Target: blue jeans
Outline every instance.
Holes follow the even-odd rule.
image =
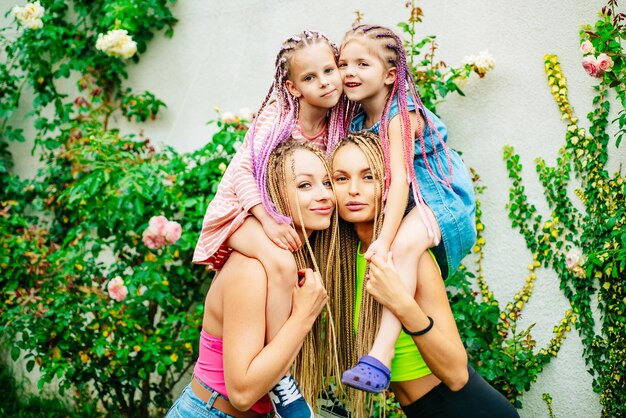
[[[225,399],[222,395],[200,382],[207,389],[212,392],[211,398],[206,402],[202,401],[193,391],[191,387],[191,383],[185,387],[182,393],[169,410],[165,418],[235,418],[230,415],[215,408],[213,405],[218,396]]]

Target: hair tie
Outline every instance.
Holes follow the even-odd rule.
[[[429,325],[425,328],[414,332],[408,331],[402,324],[402,328],[405,333],[412,336],[420,336],[425,334],[430,331],[433,327],[434,323],[434,320],[429,316],[427,316],[427,317],[429,321]]]

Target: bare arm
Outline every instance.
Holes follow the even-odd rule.
[[[250,138],[252,131],[252,126],[245,135],[244,141],[233,162],[236,180],[233,185],[234,191],[244,209],[250,212],[254,217],[260,221],[266,234],[275,244],[281,248],[293,251],[300,247],[301,242],[294,228],[287,224],[278,224],[267,212],[262,203],[261,196],[254,176],[251,157],[251,143]],[[268,133],[275,120],[277,113],[277,105],[273,103],[265,108],[262,114],[258,116],[254,145],[256,156],[261,152],[262,141]]]
[[[400,117],[395,117],[390,121],[388,133],[389,137],[390,163],[391,179],[386,201],[385,206],[385,216],[381,233],[378,239],[381,239],[390,244],[394,239],[402,219],[407,203],[409,187],[405,165],[404,152],[402,148],[402,143],[400,123]],[[386,254],[379,254],[384,257]]]
[[[431,371],[452,390],[460,390],[468,380],[467,363],[467,356],[451,311],[444,283],[430,254],[425,253],[420,260],[415,298],[406,291],[390,258],[386,260],[375,256],[372,260],[367,289],[375,299],[392,311],[402,323],[406,329],[413,332],[427,328],[429,324],[428,315],[433,319],[434,324],[431,330],[420,336],[412,337]]]
[[[318,276],[308,269],[304,286],[294,288],[294,306],[291,316],[269,344],[265,345],[265,309],[267,285],[264,269],[258,261],[244,257],[236,253],[231,256],[228,265],[233,266],[231,272],[226,265],[220,274],[222,279],[228,280],[223,292],[223,332],[225,381],[230,400],[235,407],[241,410],[247,410],[274,386],[287,371],[301,348],[303,340],[321,311],[326,300],[326,293]]]

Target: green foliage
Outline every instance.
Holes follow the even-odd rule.
[[[548,393],[544,393],[542,396],[542,398],[546,403],[548,409],[549,417],[550,418],[556,418],[552,408],[552,400],[553,402],[552,396]]]
[[[149,141],[108,128],[108,120],[116,111],[139,122],[155,118],[165,105],[150,92],[134,93],[122,85],[129,62],[96,49],[97,35],[113,29],[126,29],[138,46],[132,61],[136,63],[157,29],[171,37],[174,21],[167,1],[44,1],[43,28],[36,29],[19,26],[16,39],[1,38],[7,63],[0,65],[0,127],[0,232],[3,238],[0,248],[0,328],[14,361],[21,355],[28,371],[38,367],[42,376],[38,383],[42,387],[55,380],[60,394],[73,396],[76,411],[94,411],[92,399],[98,399],[107,414],[131,416],[162,412],[171,404],[172,388],[194,362],[203,308],[201,302],[210,278],[204,268],[192,266],[191,259],[206,207],[245,129],[245,125],[219,124],[219,130],[205,147],[191,154],[180,154],[170,148],[156,149]],[[10,172],[12,162],[7,142],[22,139],[21,131],[9,125],[24,87],[32,90],[34,98],[28,109],[36,129],[35,150],[42,159],[41,168],[33,181],[23,181]],[[164,247],[150,250],[141,239],[151,217],[159,215],[182,224],[182,236]],[[123,280],[129,294],[118,302],[106,288],[116,276]],[[61,90],[60,77],[76,80],[77,94]]]
[[[0,368],[0,387],[4,388],[0,394],[0,413],[2,416],[20,418],[35,418],[39,417],[43,418],[52,416],[61,417],[86,417],[93,416],[94,409],[85,409],[79,413],[71,411],[61,400],[48,397],[32,396],[25,396],[23,387],[15,378],[10,369],[1,363]]]
[[[565,132],[565,145],[561,148],[555,165],[551,166],[538,157],[536,169],[551,213],[547,221],[528,200],[522,181],[519,157],[510,146],[506,148],[504,155],[513,185],[508,206],[509,214],[513,224],[525,238],[528,248],[535,254],[539,263],[555,270],[560,280],[560,286],[579,319],[577,326],[583,341],[585,361],[591,365],[590,372],[594,377],[594,389],[601,393],[602,417],[623,416],[625,412],[626,394],[623,389],[626,385],[626,285],[623,280],[626,269],[626,211],[625,206],[626,180],[621,172],[610,174],[606,167],[613,141],[609,132],[611,123],[617,124],[614,146],[618,146],[624,132],[624,107],[614,121],[608,121],[611,102],[609,93],[613,90],[622,106],[626,106],[624,53],[619,40],[626,38],[626,27],[621,23],[625,16],[615,15],[616,1],[611,0],[594,27],[586,26],[581,33],[582,39],[591,41],[596,52],[606,54],[612,58],[614,64],[612,69],[598,76],[597,95],[593,100],[594,110],[587,115],[590,125],[588,130],[580,126],[567,97],[567,85],[556,56],[546,55],[545,66],[551,91],[567,125]],[[592,311],[592,298],[597,291],[601,318],[601,331],[597,334]],[[568,190],[575,186],[576,203]],[[569,185],[572,177],[577,178],[579,184]]]
[[[478,201],[476,214],[477,226],[477,241],[473,250],[475,258],[474,269],[464,265],[446,281],[452,309],[456,322],[461,325],[459,330],[471,362],[476,370],[497,389],[509,398],[516,407],[521,408],[519,397],[523,392],[528,391],[545,365],[556,356],[562,343],[575,320],[574,311],[568,310],[561,321],[553,329],[554,336],[545,348],[538,349],[531,333],[534,323],[525,329],[520,329],[517,322],[521,319],[523,308],[531,297],[536,277],[535,271],[540,265],[536,255],[528,267],[529,272],[525,279],[525,285],[503,309],[489,288],[483,272],[484,247],[486,243],[483,237],[484,226],[480,201]],[[484,190],[484,186],[475,186],[478,197]],[[480,181],[474,172],[474,181]]]

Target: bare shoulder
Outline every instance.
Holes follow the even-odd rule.
[[[257,259],[248,257],[240,253],[233,251],[221,270],[219,274],[219,279],[229,283],[229,285],[235,285],[240,283],[244,284],[253,285],[257,283],[265,285],[266,281],[266,275],[265,270],[262,265]]]

